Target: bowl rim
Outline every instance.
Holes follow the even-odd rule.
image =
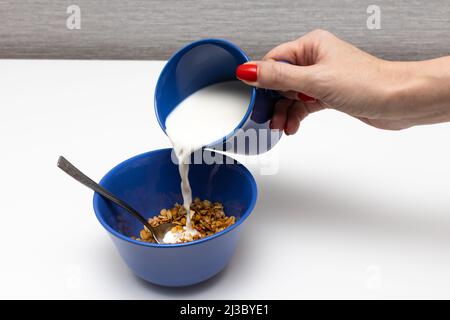
[[[151,243],[134,240],[117,231],[108,224],[99,213],[101,211],[99,207],[99,200],[102,196],[95,192],[94,191],[93,202],[93,207],[97,219],[108,232],[120,239],[134,244],[146,247],[161,248],[175,248],[195,245],[204,243],[226,234],[227,233],[232,231],[244,222],[252,212],[255,206],[257,198],[257,187],[255,179],[249,170],[237,160],[233,159],[236,163],[232,165],[237,165],[245,176],[250,182],[252,194],[250,204],[242,216],[231,226],[219,232],[207,237],[189,242],[173,244],[163,244]],[[161,149],[158,149],[136,155],[116,165],[105,174],[99,183],[101,185],[117,171],[129,165],[130,163],[140,159],[148,157],[155,153],[167,152],[172,150],[172,148],[165,148]],[[224,156],[228,157],[225,153]]]
[[[165,76],[168,71],[170,63],[175,59],[179,60],[182,56],[193,48],[206,44],[211,44],[221,46],[227,46],[240,54],[246,63],[250,61],[249,57],[245,52],[245,51],[235,44],[227,40],[220,38],[204,38],[190,43],[186,45],[173,54],[167,61],[162,70],[157,80],[154,93],[154,109],[158,123],[165,134],[167,135],[165,122],[163,122],[159,115],[158,108],[157,96],[161,88],[161,78]],[[225,136],[207,144],[207,146],[212,146],[220,144],[234,136],[239,129],[243,128],[253,112],[256,101],[256,89],[254,86],[250,86],[251,90],[251,95],[248,107],[244,116],[235,128]]]

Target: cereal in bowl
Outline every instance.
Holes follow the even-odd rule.
[[[208,200],[202,200],[195,198],[190,207],[191,221],[191,228],[186,227],[186,211],[184,207],[177,203],[172,209],[162,209],[159,215],[148,219],[148,221],[152,227],[156,227],[161,224],[166,223],[173,223],[178,225],[174,227],[164,236],[164,243],[183,243],[201,239],[219,232],[234,224],[236,220],[234,216],[226,216],[222,203],[216,202],[212,202]],[[156,242],[153,238],[150,230],[145,227],[140,232],[139,237],[131,237],[135,240],[145,242]]]

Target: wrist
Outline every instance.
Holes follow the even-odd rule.
[[[441,58],[432,60],[408,62],[388,62],[391,76],[391,81],[387,81],[390,87],[386,90],[386,99],[392,118],[404,120],[407,119],[413,120],[419,124],[432,123],[450,121],[450,58]]]
[[[418,111],[417,102],[417,97],[423,95],[419,92],[425,91],[427,85],[420,71],[420,62],[393,62],[389,61],[388,64],[387,80],[385,83],[385,88],[384,95],[388,111],[389,117],[394,120],[398,120],[408,118],[415,117]]]

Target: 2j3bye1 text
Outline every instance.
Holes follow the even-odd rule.
[[[199,306],[187,304],[188,305],[180,307],[180,315],[202,315],[210,318],[216,313],[225,315],[231,317],[239,315],[269,315],[269,305],[264,305],[230,304],[226,304],[222,307],[212,306]]]

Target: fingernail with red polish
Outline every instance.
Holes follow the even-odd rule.
[[[250,64],[243,64],[239,66],[236,70],[236,77],[239,79],[250,82],[254,82],[257,81],[257,66],[258,65],[249,63]]]
[[[299,92],[297,96],[299,100],[301,100],[305,102],[314,101],[316,101],[316,99],[312,97],[307,95],[300,92]]]

